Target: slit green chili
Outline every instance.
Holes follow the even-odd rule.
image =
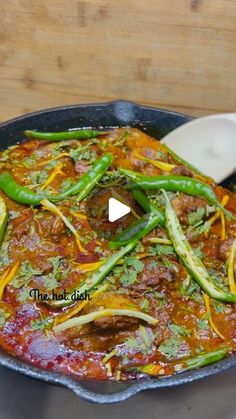
[[[164,213],[155,205],[149,201],[145,194],[140,191],[133,191],[134,198],[135,198],[145,211],[151,211],[136,221],[111,240],[109,243],[109,248],[114,249],[123,246],[127,244],[133,240],[139,240],[146,235],[158,225],[164,226],[165,220]]]
[[[227,348],[222,348],[209,352],[200,354],[194,357],[185,359],[180,359],[179,362],[180,368],[179,372],[181,372],[192,369],[203,367],[212,364],[225,358],[229,350],[229,348],[225,347]],[[135,368],[135,371],[136,370],[152,376],[160,375],[159,374],[159,369],[155,368],[158,366],[155,364],[148,364]]]
[[[97,137],[97,136],[104,135],[108,133],[108,131],[101,131],[89,129],[75,129],[77,130],[72,130],[60,132],[42,132],[35,130],[26,130],[24,131],[24,135],[28,138],[36,139],[55,142],[60,141],[73,139],[84,140]]]
[[[72,304],[77,300],[73,296],[85,294],[85,292],[89,292],[95,289],[103,280],[107,275],[125,255],[133,250],[136,246],[139,241],[135,240],[130,243],[114,254],[103,262],[101,266],[89,277],[76,289],[72,291],[66,299],[52,302],[53,307],[63,306],[67,306]]]
[[[173,208],[172,208],[170,200],[166,192],[162,190],[165,198],[166,206],[165,211],[166,227],[171,241],[175,251],[177,255],[190,274],[191,274],[202,290],[206,292],[209,296],[217,300],[229,303],[236,303],[236,294],[231,293],[223,290],[218,287],[210,276],[206,268],[200,259],[196,255],[190,245],[183,232],[182,228]]]
[[[0,196],[0,242],[1,242],[4,236],[7,225],[8,217],[8,212],[6,204],[4,199]]]
[[[28,188],[19,184],[14,178],[10,172],[5,171],[0,174],[0,189],[10,198],[15,201],[20,203],[25,204],[36,206],[40,204],[43,199],[47,199],[53,202],[59,202],[67,198],[72,195],[78,195],[77,199],[79,202],[85,198],[88,195],[105,173],[107,169],[111,164],[113,159],[112,154],[106,153],[99,159],[95,162],[90,170],[80,177],[78,181],[76,182],[63,193],[54,195],[50,195],[45,192],[35,192]]]
[[[162,145],[170,155],[177,163],[182,165],[191,170],[192,172],[201,176],[206,176],[198,169],[193,165],[188,162],[177,154],[164,143],[162,143]]]
[[[6,171],[5,171],[0,174],[0,189],[11,199],[22,204],[26,204],[35,206],[39,205],[42,200],[46,198],[46,194],[42,192],[41,193],[37,193],[26,187],[19,184],[14,178],[10,172]]]
[[[91,191],[94,188],[110,166],[113,160],[113,156],[109,153],[106,153],[98,159],[92,166],[92,168],[82,175],[79,180],[72,185],[63,193],[54,196],[50,196],[49,199],[53,202],[58,202],[65,199],[70,196],[74,195],[78,195],[77,200],[79,202],[83,200]]]
[[[136,172],[126,169],[120,168],[119,170],[121,174],[125,175],[130,178],[135,182],[125,186],[126,189],[131,190],[139,189],[150,190],[158,190],[163,189],[167,191],[178,192],[182,192],[194,196],[199,196],[205,198],[209,204],[214,205],[218,207],[223,211],[230,217],[232,217],[231,212],[226,210],[219,202],[213,189],[207,184],[203,182],[190,177],[184,176],[177,176],[173,175],[148,177]]]

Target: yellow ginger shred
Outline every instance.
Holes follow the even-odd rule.
[[[236,258],[236,239],[235,239],[232,245],[229,256],[228,263],[228,275],[229,285],[231,293],[236,293],[236,287],[234,271],[234,262]]]
[[[90,300],[83,300],[81,303],[75,306],[74,306],[61,315],[57,316],[54,321],[54,325],[56,325],[62,323],[66,321],[75,315],[79,312],[86,306],[89,301]],[[102,286],[92,294],[93,298],[106,291],[109,285],[110,284],[106,284]]]
[[[120,381],[121,379],[121,370],[119,369],[116,370],[115,379],[116,381]]]
[[[54,157],[51,159],[45,160],[36,164],[37,167],[40,167],[50,163],[55,160],[58,160],[63,157],[70,157],[70,154],[65,152],[58,155],[59,156]]]
[[[204,293],[203,292],[203,296],[206,309],[207,314],[209,314],[209,323],[212,330],[223,340],[225,340],[225,338],[218,329],[214,323],[214,322],[212,318],[211,310],[210,305],[210,299],[208,295]]]
[[[154,160],[141,155],[136,151],[133,154],[133,156],[141,160],[145,161],[162,170],[167,171],[171,171],[174,167],[175,169],[176,165]]]
[[[60,175],[65,176],[65,174],[62,170],[63,166],[64,166],[62,162],[59,162],[58,165],[57,165],[49,176],[47,180],[41,186],[42,191],[44,189],[51,183],[52,183],[55,178],[58,174],[62,174]]]
[[[105,364],[113,357],[117,355],[117,353],[116,349],[114,349],[107,354],[105,356],[102,360],[102,363]]]
[[[208,220],[209,225],[213,225],[218,218],[221,218],[221,240],[224,240],[226,237],[225,220],[225,216],[221,209],[218,209],[216,213]],[[229,199],[229,196],[225,194],[221,202],[221,205],[224,206],[228,203]],[[205,236],[209,235],[208,234],[206,231]]]
[[[78,233],[69,221],[55,205],[46,199],[41,200],[41,204],[45,210],[51,211],[53,213],[61,218],[64,223],[73,234],[75,238],[76,242],[80,252],[83,253],[87,253],[86,249],[83,247],[80,241]]]
[[[95,270],[100,267],[103,262],[104,261],[96,261],[98,262],[82,263],[72,262],[76,267],[80,271],[84,273],[91,272]]]
[[[5,289],[8,284],[14,277],[19,268],[20,264],[20,261],[16,261],[13,266],[8,268],[7,269],[1,276],[0,279],[0,300],[1,300]]]
[[[82,220],[87,220],[87,216],[84,214],[75,212],[71,210],[70,212],[73,216]]]

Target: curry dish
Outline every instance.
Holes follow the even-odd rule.
[[[233,192],[216,185],[213,180],[205,176],[163,144],[134,128],[119,128],[106,131],[74,130],[58,133],[41,133],[37,131],[25,131],[25,141],[0,153],[0,346],[8,353],[40,368],[88,379],[111,380],[141,379],[150,376],[161,377],[204,366],[232,355],[236,347],[236,287],[235,283],[236,263],[236,197]],[[108,203],[111,196],[131,208],[131,212],[113,223],[108,221]]]

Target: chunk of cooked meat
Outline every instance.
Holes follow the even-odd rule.
[[[188,214],[192,213],[197,211],[198,208],[202,208],[206,209],[207,203],[204,198],[186,195],[182,193],[181,193],[173,199],[172,200],[172,205],[181,223],[186,224],[188,224]]]
[[[233,243],[233,238],[230,238],[225,240],[221,243],[220,244],[218,250],[218,256],[222,261],[226,261],[228,259],[231,247]]]
[[[89,170],[89,166],[85,160],[78,160],[80,161],[76,161],[75,165],[75,169],[76,173],[81,174],[83,174]]]
[[[105,332],[109,332],[113,329],[113,332],[118,331],[123,329],[127,330],[128,328],[129,330],[137,327],[139,322],[136,318],[127,317],[123,316],[111,316],[109,317],[102,317],[96,320],[94,320],[93,325],[96,330],[104,333]]]
[[[177,166],[173,168],[172,173],[172,174],[180,176],[184,176],[193,177],[193,172],[191,170],[184,166]]]
[[[61,237],[62,234],[65,233],[66,229],[65,225],[59,216],[56,216],[55,219],[52,224],[51,229],[51,234],[53,238],[55,241],[59,241]]]
[[[179,263],[174,261],[168,266],[166,266],[159,261],[152,258],[146,258],[144,262],[144,269],[138,275],[137,279],[130,287],[130,289],[141,292],[146,290],[149,288],[157,289],[161,291],[164,286],[168,283],[175,281],[178,277],[182,276],[182,272],[185,272],[185,270]]]

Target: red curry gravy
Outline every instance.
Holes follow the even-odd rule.
[[[210,299],[210,310],[206,306],[202,291],[178,259],[171,244],[155,243],[155,239],[169,239],[164,228],[157,227],[141,240],[136,248],[110,272],[103,282],[108,284],[108,288],[102,293],[87,300],[79,314],[84,315],[103,308],[115,308],[122,304],[131,305],[157,319],[157,326],[151,326],[136,318],[121,316],[112,316],[100,318],[78,328],[73,327],[60,333],[54,333],[53,324],[67,315],[72,307],[55,308],[46,302],[33,299],[30,290],[37,288],[41,294],[61,293],[64,289],[71,291],[95,270],[100,261],[113,253],[108,247],[108,240],[143,214],[141,207],[134,201],[132,194],[122,188],[124,180],[117,175],[117,167],[128,168],[147,175],[172,174],[196,177],[188,168],[177,164],[159,142],[136,129],[122,128],[112,130],[107,134],[97,139],[80,142],[75,140],[63,141],[58,143],[29,140],[0,153],[0,171],[9,170],[18,182],[36,191],[43,189],[55,193],[60,192],[89,169],[94,161],[105,152],[111,152],[115,158],[109,171],[85,200],[78,204],[75,197],[71,197],[56,205],[64,216],[68,218],[78,233],[86,253],[79,252],[75,239],[58,216],[40,207],[32,207],[16,203],[1,193],[7,204],[9,215],[7,229],[1,245],[0,262],[0,274],[4,274],[9,266],[18,266],[15,274],[4,290],[0,304],[0,345],[8,353],[37,367],[70,375],[80,378],[106,380],[124,380],[146,376],[139,366],[155,363],[157,375],[167,375],[180,372],[183,365],[181,361],[213,350],[228,346],[230,355],[236,348],[236,321],[235,306]],[[169,193],[171,201],[187,238],[217,283],[228,288],[227,266],[231,247],[236,234],[236,221],[219,216],[211,223],[217,210],[210,207],[204,198],[191,196],[181,193]],[[107,200],[115,192],[125,199],[134,211],[111,225],[107,219]],[[206,178],[204,182],[211,183],[220,202],[226,194],[229,198],[225,208],[236,214],[236,196]],[[137,153],[145,158],[174,164],[173,170],[167,173],[149,162],[137,157]],[[161,208],[164,204],[161,193],[155,192],[155,200]],[[74,308],[82,302],[76,301]]]

